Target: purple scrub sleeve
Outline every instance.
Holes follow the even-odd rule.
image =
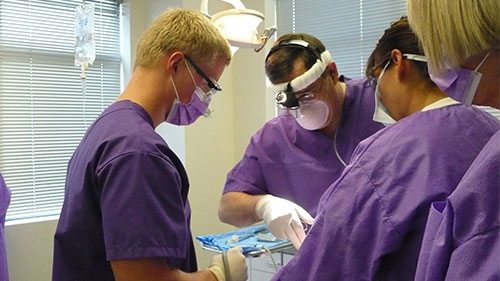
[[[419,281],[458,280],[478,281],[483,280],[500,280],[500,202],[500,130],[490,140],[475,160],[453,193],[444,201],[434,202],[430,210],[419,258],[415,280]]]
[[[455,188],[473,161],[492,135],[500,129],[500,122],[486,113],[476,108],[457,104],[414,114],[380,131],[362,142],[356,149],[349,165],[337,181],[331,185],[320,200],[318,215],[304,242],[292,260],[274,276],[273,280],[321,281],[325,280],[413,280],[430,205],[434,202],[444,200]]]
[[[269,121],[252,137],[243,157],[229,173],[226,182],[223,192],[243,192],[254,195],[263,194],[269,194],[292,201],[304,208],[314,216],[316,212],[319,199],[329,185],[335,181],[343,171],[344,167],[335,154],[333,138],[328,137],[319,131],[309,131],[301,127],[289,112],[282,112],[281,115]],[[353,151],[358,143],[384,126],[372,120],[374,106],[374,98],[373,91],[367,79],[346,80],[347,89],[337,136],[336,144],[343,161],[348,163]]]
[[[153,123],[150,117],[142,107],[130,101],[118,101],[107,108],[87,131],[69,162],[66,180],[65,198],[54,240],[53,281],[87,281],[96,280],[103,281],[114,280],[110,261],[125,259],[162,258],[168,265],[186,272],[193,272],[197,270],[193,243],[190,228],[190,209],[187,197],[189,184],[186,172],[181,162],[164,141],[154,130]]]
[[[10,191],[5,182],[2,175],[0,173],[0,281],[9,281],[8,270],[8,265],[6,252],[5,241],[5,219],[7,210],[10,203]]]
[[[189,235],[184,210],[182,197],[180,192],[170,194],[163,191],[147,188],[160,183],[164,186],[177,186],[180,182],[174,167],[167,159],[158,155],[142,152],[138,153],[129,153],[116,158],[97,172],[97,181],[102,183],[103,187],[100,200],[101,204],[102,222],[107,260],[128,259],[148,257],[183,257],[187,248]]]

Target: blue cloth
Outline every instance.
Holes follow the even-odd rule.
[[[139,105],[126,100],[114,103],[104,111],[87,131],[69,162],[66,180],[65,198],[54,240],[53,281],[67,281],[114,280],[109,260],[125,259],[161,258],[170,266],[186,272],[195,272],[197,267],[190,227],[190,207],[187,199],[189,184],[186,172],[181,162],[170,149],[162,138],[155,132],[152,120],[146,111]]]
[[[291,242],[288,240],[277,240],[272,242],[262,241],[258,239],[258,234],[272,235],[265,224],[259,224],[261,225],[252,226],[218,234],[211,235],[197,236],[196,239],[199,240],[204,247],[219,252],[226,251],[235,246],[239,246],[243,249],[243,254],[247,255],[267,249],[272,252],[275,249],[287,246],[291,246]],[[237,242],[236,242],[231,238],[238,237]]]
[[[430,205],[434,202],[444,200],[451,194],[483,147],[500,128],[500,122],[482,110],[472,107],[458,104],[415,113],[380,131],[363,141],[356,149],[349,165],[340,177],[322,196],[315,221],[301,247],[292,260],[274,276],[273,280],[299,281],[362,280],[413,280]]]
[[[453,193],[445,201],[433,202],[430,212],[419,257],[415,281],[465,280],[469,281],[500,280],[500,140],[500,130],[490,140],[475,160]]]

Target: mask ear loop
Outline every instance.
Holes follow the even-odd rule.
[[[172,83],[176,96],[177,99],[180,103],[180,100],[176,86],[174,81],[173,80],[172,76],[169,76],[170,79]]]
[[[179,98],[176,86],[174,81],[173,80],[172,76],[169,76],[169,77],[174,88],[174,89],[176,96],[176,100],[174,100],[171,108],[166,118],[166,120],[170,120],[171,119],[173,114],[174,114],[175,110],[172,110],[176,103],[181,103],[180,99]]]
[[[193,82],[196,87],[198,87],[198,86],[195,80],[194,79],[194,78],[191,71],[190,70],[190,69],[187,63],[186,64],[186,60],[184,60],[184,62],[188,71],[189,75],[190,73],[190,77],[191,77]]]
[[[492,51],[490,50],[481,61],[477,67],[475,69],[476,73],[482,65],[489,56],[490,55]]]
[[[475,73],[474,78],[469,82],[468,91],[465,93],[464,104],[468,105],[472,105],[477,90],[479,86],[481,77],[482,77],[482,73],[478,71],[479,69],[488,57],[490,55],[491,51],[489,51],[474,70],[473,73]]]

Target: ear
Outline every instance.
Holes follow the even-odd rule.
[[[391,52],[391,59],[395,66],[395,69],[399,79],[400,79],[405,76],[408,70],[409,64],[408,66],[409,62],[408,60],[404,59],[403,55],[400,50],[394,48]]]
[[[335,62],[333,61],[327,66],[327,70],[329,74],[335,83],[337,83],[339,79],[339,75],[337,67]]]
[[[178,71],[181,64],[185,58],[183,53],[178,51],[176,51],[169,54],[165,55],[164,60],[164,65],[167,72],[171,75],[175,75]]]

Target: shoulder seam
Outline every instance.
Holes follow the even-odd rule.
[[[116,159],[124,157],[129,155],[136,154],[141,154],[154,156],[170,162],[169,159],[167,159],[160,154],[147,151],[131,151],[129,152],[123,153],[116,156],[104,163],[100,169],[96,171],[97,174],[101,172],[100,171],[106,167],[111,163],[115,161]]]

